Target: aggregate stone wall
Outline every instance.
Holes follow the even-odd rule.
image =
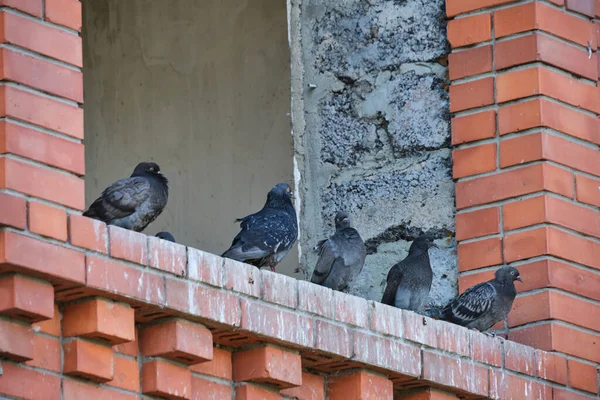
[[[300,19],[299,27],[291,25],[292,32],[297,28],[301,41],[292,44],[292,59],[295,52],[301,54],[303,68],[292,70],[303,77],[293,82],[293,113],[302,210],[301,262],[309,278],[317,258],[313,248],[318,241],[332,233],[335,210],[346,210],[369,247],[365,268],[349,292],[374,300],[380,300],[389,268],[406,256],[411,241],[423,232],[434,234],[441,248],[430,251],[435,272],[432,304],[444,303],[456,293],[457,273],[455,243],[449,232],[454,232],[454,185],[451,172],[450,123],[446,58],[449,48],[446,38],[444,0],[349,0],[343,1],[304,0],[292,4],[292,16]]]

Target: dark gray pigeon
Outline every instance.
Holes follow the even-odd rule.
[[[176,243],[176,241],[174,237],[171,233],[163,231],[156,234],[155,236],[161,239],[166,240],[171,242]]]
[[[82,215],[95,219],[103,221],[109,225],[113,225],[134,231],[141,232],[160,215],[167,203],[168,197],[168,180],[161,172],[159,166],[152,162],[142,162],[137,165],[129,178],[119,180],[104,190],[99,198],[93,202],[87,211]]]
[[[366,252],[366,247],[358,232],[350,226],[350,220],[347,213],[341,211],[336,214],[335,221],[336,232],[328,239],[320,241],[316,247],[319,252],[319,257],[311,279],[311,282],[339,291],[343,291],[347,289],[352,281],[361,271],[365,262]]]
[[[423,235],[414,240],[409,249],[408,256],[403,260],[393,266],[390,270],[387,276],[387,283],[381,303],[394,306],[398,308],[410,310],[418,312],[424,307],[428,300],[432,282],[433,276],[429,258],[428,249],[435,246],[432,236]]]
[[[516,295],[515,280],[522,282],[519,271],[513,267],[502,267],[495,272],[495,278],[489,281],[478,284],[468,289],[462,294],[453,300],[444,308],[431,313],[432,317],[448,321],[472,329],[485,332],[498,322],[504,320],[510,311]]]
[[[292,201],[290,185],[281,182],[269,191],[264,207],[258,212],[235,221],[240,222],[241,230],[234,239],[230,248],[221,255],[224,257],[254,265],[258,267],[269,267],[273,272],[278,263],[285,257],[297,239],[298,233],[296,214]]]

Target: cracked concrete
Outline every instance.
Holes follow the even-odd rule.
[[[444,61],[448,51],[443,0],[292,0],[289,5],[292,58],[292,105],[298,190],[302,205],[300,220],[302,235],[300,239],[301,260],[306,278],[310,277],[317,256],[311,249],[319,240],[333,233],[332,217],[338,209],[347,210],[369,249],[365,266],[349,292],[379,302],[390,267],[405,257],[411,241],[421,233],[434,234],[440,248],[429,251],[435,274],[430,303],[437,305],[445,303],[456,294],[457,278],[456,245],[449,232],[454,232],[454,186],[451,174],[450,127],[447,71]]]

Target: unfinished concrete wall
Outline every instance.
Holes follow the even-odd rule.
[[[227,248],[240,227],[233,220],[256,211],[264,204],[267,191],[279,181],[292,182],[292,139],[290,133],[290,79],[286,5],[284,1],[258,0],[211,0],[205,1],[183,0],[89,0],[84,2],[83,30],[84,48],[86,173],[86,204],[91,203],[104,187],[115,180],[129,175],[137,161],[148,160],[157,161],[170,180],[170,198],[166,210],[145,232],[151,234],[164,230],[172,231],[178,242],[219,254]],[[281,265],[281,271],[291,273],[298,263],[295,249]]]
[[[344,209],[350,213],[355,226],[368,244],[369,252],[364,269],[350,293],[380,301],[387,273],[391,266],[406,256],[410,240],[425,232],[435,235],[443,248],[430,251],[435,274],[432,301],[436,304],[444,303],[456,293],[457,274],[455,244],[446,231],[454,231],[454,186],[451,173],[450,128],[445,55],[450,51],[447,43],[443,0],[374,0],[370,1],[350,0],[300,0],[291,2],[293,107],[296,159],[302,200],[301,235],[302,262],[309,277],[317,259],[312,247],[333,231],[332,220],[337,209]]]

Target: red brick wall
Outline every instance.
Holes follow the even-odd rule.
[[[489,268],[506,261],[533,257],[521,265],[531,306],[519,299],[509,321],[513,337],[554,353],[495,338],[267,271],[81,217],[84,173],[82,112],[81,5],[77,0],[0,0],[1,63],[0,195],[0,396],[31,399],[126,399],[160,397],[186,399],[374,399],[447,400],[460,398],[527,399],[593,399],[598,393],[597,290],[596,260],[598,217],[595,186],[584,186],[597,172],[597,159],[590,155],[598,143],[597,117],[598,91],[588,80],[596,80],[585,58],[576,58],[588,29],[594,29],[585,16],[571,17],[574,12],[585,12],[585,1],[567,5],[567,10],[540,3],[522,5],[524,16],[508,18],[508,26],[500,28],[498,14],[515,12],[511,8],[454,19],[449,26],[449,38],[455,47],[450,59],[451,91],[457,179],[457,230],[462,286],[489,276]],[[450,17],[474,11],[466,0],[447,1]],[[495,69],[507,68],[516,56],[522,64],[537,56],[542,62],[497,75]],[[499,29],[507,35],[535,28],[557,30],[495,41]],[[533,92],[533,102],[514,101]],[[490,7],[509,2],[485,0]],[[505,48],[514,41],[522,41],[515,49]],[[563,73],[569,62],[574,76]],[[564,23],[543,18],[570,18]],[[511,107],[533,107],[527,113]]]

